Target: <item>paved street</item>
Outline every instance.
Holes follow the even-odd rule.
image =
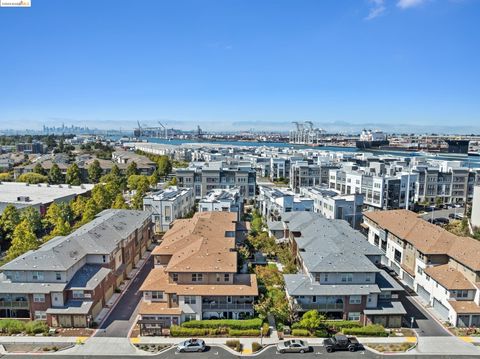
[[[137,314],[137,310],[141,297],[141,293],[138,291],[148,274],[153,267],[153,258],[151,255],[138,273],[126,291],[122,296],[120,300],[104,321],[97,332],[96,336],[121,337],[127,337],[129,330],[133,324]]]
[[[333,359],[368,358],[379,359],[385,357],[368,351],[359,351],[355,353],[345,352],[326,353],[324,347],[313,347],[313,352],[302,354],[281,354],[277,353],[275,347],[271,347],[260,354],[255,356],[255,358],[265,359],[300,358],[329,358]],[[181,359],[185,358],[192,359],[206,359],[217,358],[222,359],[239,358],[243,356],[234,354],[220,347],[210,347],[205,353],[176,353],[174,348],[168,350],[159,355],[148,355],[149,358],[162,359]],[[478,356],[470,355],[460,355],[456,356],[448,355],[429,355],[404,354],[400,355],[388,355],[388,358],[392,358],[397,359],[404,358],[447,359],[452,357],[462,359],[478,359]],[[90,357],[85,355],[63,355],[59,353],[53,356],[57,359],[84,359]],[[1,358],[31,359],[32,355],[6,355]],[[129,359],[138,358],[139,354],[133,355],[115,355],[115,359]],[[111,355],[100,355],[96,354],[94,358],[111,358]]]
[[[433,214],[433,218],[445,218],[449,219],[449,215],[453,213],[454,214],[463,214],[464,212],[464,208],[463,207],[459,208],[453,208],[437,210],[430,212],[429,212],[425,214],[421,217],[427,220],[431,219]]]
[[[414,322],[413,329],[415,329],[418,335],[422,337],[441,336],[450,336],[451,334],[439,323],[432,317],[422,305],[416,302],[410,294],[406,293],[402,293],[400,296],[400,300],[404,307],[407,312],[405,319],[408,323],[409,327],[411,317],[415,317]],[[414,292],[413,296],[417,296]]]

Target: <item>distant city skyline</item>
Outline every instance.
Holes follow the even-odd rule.
[[[62,123],[101,129],[134,130],[137,120],[146,125],[156,125],[159,119],[170,127],[194,130],[198,124],[207,131],[262,130],[288,131],[293,128],[292,121],[310,121],[326,130],[353,133],[364,128],[378,128],[388,132],[480,133],[480,51],[478,47],[480,2],[473,0],[385,0],[305,1],[268,0],[249,2],[233,0],[228,2],[186,0],[150,2],[147,8],[120,1],[33,1],[31,8],[0,8],[0,31],[4,34],[0,46],[0,129],[41,129],[43,125],[58,126]]]

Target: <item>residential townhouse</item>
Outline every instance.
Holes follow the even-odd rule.
[[[200,199],[210,191],[217,188],[223,189],[227,189],[236,187],[240,189],[240,194],[246,199],[253,199],[255,195],[256,181],[256,172],[249,161],[233,161],[223,162],[191,163],[189,168],[181,168],[175,169],[175,174],[178,180],[178,186],[192,188],[196,199]]]
[[[358,229],[362,220],[363,200],[364,195],[360,193],[356,193],[348,195],[341,195],[339,191],[334,190],[327,187],[304,187],[300,189],[300,194],[307,198],[313,199],[313,211],[320,214],[329,219],[341,219],[347,221],[353,228]]]
[[[198,212],[211,212],[215,211],[228,212],[232,212],[236,214],[236,220],[240,222],[243,212],[243,199],[238,188],[233,188],[229,189],[215,189],[208,192],[206,196],[201,199],[198,203]]]
[[[190,212],[194,209],[195,203],[195,199],[192,188],[180,188],[176,186],[172,186],[146,195],[143,200],[143,209],[151,214],[155,232],[158,233],[167,231],[170,227],[171,223],[177,219],[185,217]]]
[[[237,263],[236,240],[238,227],[236,214],[228,212],[204,212],[195,214],[193,218],[177,220],[165,234],[161,244],[152,251],[155,267],[149,274],[140,289],[143,295],[139,310],[140,319],[139,324],[143,331],[159,333],[162,329],[190,320],[221,318],[236,319],[254,315],[253,302],[258,293],[257,283],[255,274],[237,274]]]
[[[263,186],[259,186],[259,194],[257,197],[257,203],[260,213],[269,220],[278,219],[285,213],[301,211],[313,211],[314,200],[311,198],[302,196],[291,191],[285,188]]]
[[[0,267],[0,316],[6,318],[26,318],[46,321],[51,327],[90,327],[115,291],[127,277],[146,251],[151,242],[152,233],[150,216],[147,212],[123,210],[104,210],[92,221],[67,236],[54,238],[38,248],[24,254]]]
[[[301,271],[297,274],[284,275],[287,296],[292,306],[300,313],[314,309],[326,314],[328,318],[358,320],[364,324],[375,323],[390,327],[400,327],[405,310],[400,302],[396,300],[403,288],[384,271],[379,268],[382,253],[380,249],[368,243],[360,232],[354,230],[345,221],[327,219],[315,213],[299,212],[284,215],[282,219],[285,235],[289,240]]]
[[[415,189],[415,200],[420,203],[427,202],[435,205],[439,200],[442,203],[464,203],[473,200],[474,188],[476,185],[480,185],[480,169],[472,169],[461,167],[442,166],[436,167],[426,166],[416,166],[412,171],[418,175],[418,180]]]
[[[319,162],[318,164],[313,164],[308,161],[296,161],[290,165],[290,173],[289,184],[291,189],[298,193],[301,186],[302,187],[312,187],[324,184],[328,184],[329,178],[329,172],[331,169],[335,169],[339,167],[337,164]]]
[[[364,224],[368,232],[368,241],[382,250],[385,256],[384,260],[399,276],[406,284],[417,292],[418,298],[431,308],[438,318],[459,327],[479,326],[480,322],[480,242],[472,238],[466,237],[459,237],[418,217],[415,213],[405,210],[394,210],[378,212],[364,212]]]
[[[471,223],[474,228],[480,228],[480,185],[476,185],[474,189],[474,195],[472,201]]]

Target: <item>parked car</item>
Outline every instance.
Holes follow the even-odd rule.
[[[359,347],[359,341],[354,337],[348,337],[344,335],[337,334],[331,338],[325,339],[323,343],[326,350],[329,353],[340,350],[347,350],[351,352],[357,351]]]
[[[281,342],[277,344],[277,351],[281,353],[302,353],[309,352],[310,348],[307,342],[302,340],[286,340],[288,341]]]
[[[434,224],[438,224],[443,225],[449,224],[449,220],[448,218],[440,217],[439,218],[435,218],[434,220]]]
[[[199,339],[188,339],[188,340],[181,342],[177,345],[177,351],[180,352],[203,352],[206,348],[205,342],[203,340]]]
[[[464,216],[462,213],[450,213],[449,216],[450,219],[461,220],[465,217]]]

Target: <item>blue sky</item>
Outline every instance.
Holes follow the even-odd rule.
[[[132,128],[137,120],[152,125],[159,119],[172,126],[189,128],[198,123],[208,129],[257,128],[288,128],[290,121],[310,120],[319,125],[334,123],[352,126],[367,124],[480,127],[480,0],[216,0],[129,1],[115,0],[32,0],[32,8],[0,8],[0,124],[2,128],[38,127],[42,124],[86,124],[92,127]]]

